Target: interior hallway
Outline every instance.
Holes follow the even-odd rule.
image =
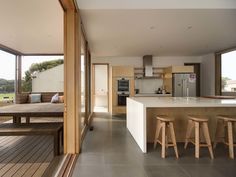
[[[183,144],[178,144],[180,157],[177,161],[175,157],[173,148],[168,149],[168,155],[165,160],[160,157],[161,146],[159,145],[156,150],[153,150],[153,144],[148,145],[148,154],[143,154],[126,128],[126,124],[125,120],[119,117],[113,117],[113,119],[103,118],[101,116],[94,118],[93,122],[94,130],[92,131],[88,131],[82,146],[82,152],[78,159],[74,170],[73,177],[236,177],[236,160],[232,160],[228,158],[228,149],[223,145],[219,145],[215,150],[215,159],[211,160],[209,156],[207,148],[202,148],[200,151],[201,158],[199,160],[194,158],[194,148],[190,145],[187,150],[183,149]]]

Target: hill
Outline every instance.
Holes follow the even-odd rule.
[[[14,92],[14,80],[8,80],[0,78],[0,93],[10,93]]]

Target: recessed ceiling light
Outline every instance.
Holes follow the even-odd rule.
[[[155,29],[155,26],[151,26],[150,29],[153,30]]]
[[[192,26],[188,26],[187,28],[188,30],[192,29]]]

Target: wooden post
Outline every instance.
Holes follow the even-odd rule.
[[[79,153],[80,149],[81,134],[80,125],[80,120],[81,94],[80,81],[81,83],[80,52],[81,44],[80,39],[81,28],[80,17],[78,11],[75,6],[73,0],[60,0],[64,10],[64,94],[65,98],[64,123],[64,153],[73,153],[71,154]]]
[[[21,91],[21,80],[22,72],[21,74],[22,70],[22,62],[21,55],[16,55],[15,66],[15,94],[17,94],[21,93],[22,89]]]

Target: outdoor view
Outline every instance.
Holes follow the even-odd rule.
[[[227,52],[229,53],[222,54],[221,58],[222,66],[221,64],[222,76],[222,92],[236,92],[236,69],[235,71],[236,65],[236,51],[231,51],[233,52]]]
[[[14,84],[15,74],[15,55],[10,54],[6,52],[0,50],[0,105],[1,105],[6,102],[13,102],[14,98],[14,92],[15,88]]]
[[[22,59],[22,92],[63,92],[64,69],[63,64],[64,63],[63,56],[23,56]],[[6,105],[14,102],[15,94],[15,64],[16,56],[6,52],[0,50],[0,106]]]
[[[64,63],[63,56],[24,56],[22,59],[22,92],[63,92],[63,81],[64,77],[63,64]]]

